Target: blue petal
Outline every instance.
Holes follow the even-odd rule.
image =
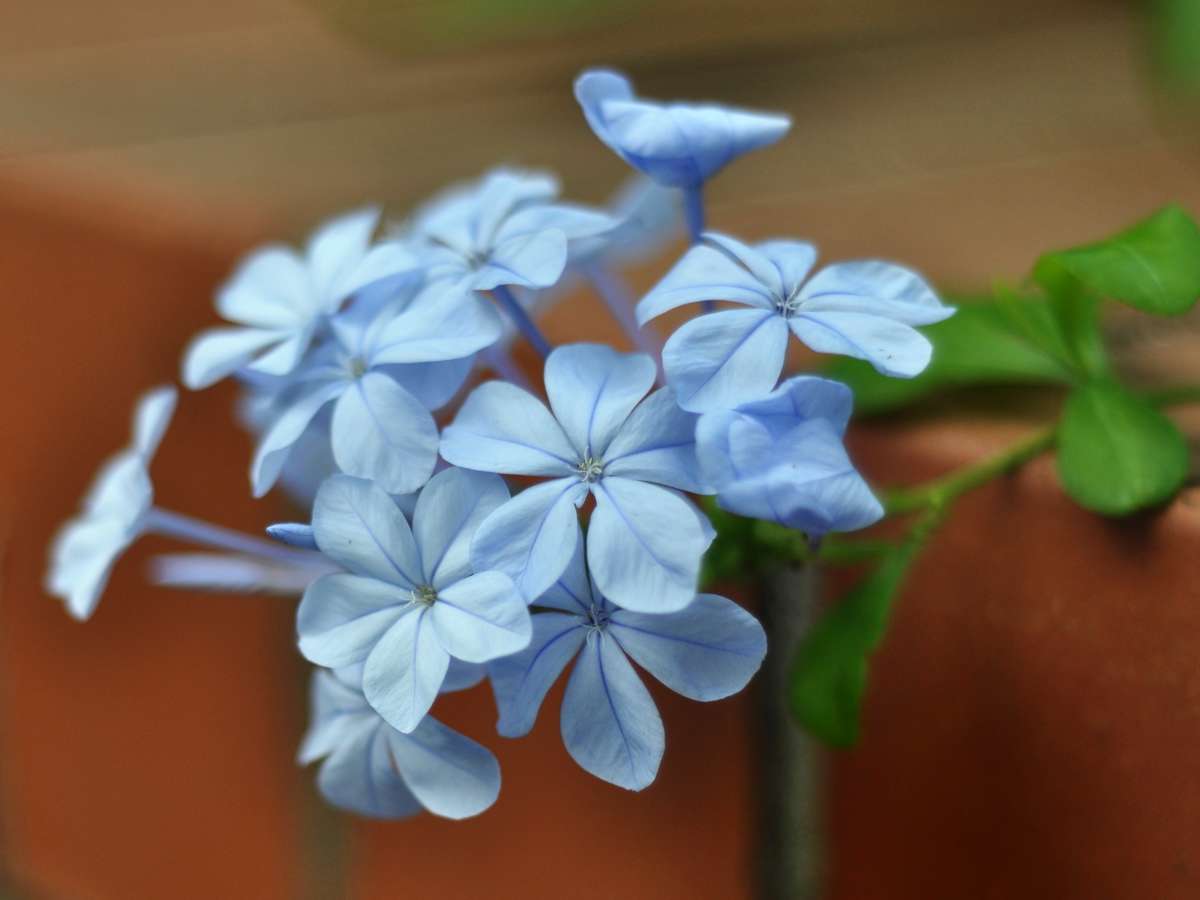
[[[285,407],[272,423],[259,442],[251,468],[251,478],[254,496],[260,497],[266,494],[279,478],[293,448],[304,434],[309,425],[325,405],[333,400],[346,389],[343,382],[328,382],[318,385]]]
[[[511,738],[522,737],[531,731],[546,694],[570,661],[578,652],[588,633],[579,617],[557,613],[542,613],[532,617],[532,636],[528,646],[519,653],[497,660],[488,666],[499,713],[497,728],[499,735]]]
[[[487,667],[480,664],[468,663],[458,659],[451,658],[447,673],[441,687],[441,693],[448,693],[466,690],[476,686],[487,677]]]
[[[416,398],[426,409],[437,410],[451,401],[461,389],[475,364],[475,357],[469,356],[459,359],[437,362],[374,366],[375,370],[389,377]]]
[[[469,576],[439,591],[429,613],[438,640],[453,657],[469,662],[481,663],[517,652],[528,644],[530,636],[530,617],[524,599],[510,578],[500,572],[488,571]]]
[[[577,616],[587,616],[597,601],[592,590],[591,580],[587,570],[584,538],[582,530],[576,530],[576,543],[570,561],[560,577],[535,601],[538,607],[567,612]]]
[[[550,353],[545,365],[545,384],[552,411],[572,444],[579,458],[602,457],[612,438],[633,409],[655,383],[656,369],[653,360],[645,354],[624,354],[600,344],[573,344],[559,347]]]
[[[701,558],[711,542],[713,536],[705,532],[695,508],[685,500],[667,489],[620,477],[603,477],[593,488],[597,503],[589,525],[587,537],[587,559],[590,572],[602,594],[614,603],[628,609],[647,612],[669,612],[683,608],[694,599]]]
[[[250,254],[218,293],[216,301],[217,310],[225,319],[263,329],[289,331],[303,324],[306,318],[317,313],[317,303],[304,261],[290,248],[280,245],[269,245]]]
[[[954,313],[954,308],[942,304],[934,291],[919,274],[898,265],[876,260],[866,260],[833,264],[823,269],[805,285],[799,296],[801,307],[805,312],[857,313],[885,318],[913,326],[932,324],[944,320]]]
[[[422,490],[417,500],[413,518],[413,530],[420,552],[425,583],[439,589],[471,574],[470,545],[476,531],[483,520],[510,498],[508,487],[499,476],[450,467],[436,474]]]
[[[532,603],[560,577],[570,561],[576,544],[579,527],[576,507],[586,496],[586,487],[578,478],[570,477],[537,484],[522,491],[486,518],[476,533],[471,550],[472,565],[476,571],[496,570],[511,577],[526,600]]]
[[[287,338],[288,332],[250,328],[214,328],[206,331],[193,338],[185,352],[180,378],[186,387],[195,390],[203,389],[221,380],[243,366],[265,349]]]
[[[711,493],[702,476],[696,455],[695,436],[697,416],[680,409],[670,388],[662,388],[647,397],[624,422],[606,450],[604,457],[605,474],[662,484],[689,492]]]
[[[388,730],[387,738],[395,766],[407,787],[426,809],[437,815],[452,819],[462,819],[482,813],[494,803],[499,793],[501,777],[498,762],[488,749],[427,716],[409,735]]]
[[[380,216],[380,207],[370,206],[332,218],[314,231],[307,244],[306,259],[314,294],[321,299],[326,311],[332,311],[327,301],[344,299],[354,291],[346,286],[353,284],[355,270],[364,258]],[[354,287],[362,287],[365,281]]]
[[[766,397],[740,405],[737,409],[739,413],[750,416],[765,425],[774,438],[780,437],[801,421],[816,418],[825,419],[840,435],[846,428],[853,408],[853,393],[845,384],[816,376],[802,375],[788,379]]]
[[[412,614],[405,605],[409,593],[398,586],[367,577],[338,573],[321,577],[309,586],[297,610],[297,630],[301,653],[313,663],[330,667],[343,667],[363,662],[384,634],[403,616]]]
[[[46,582],[47,591],[63,600],[70,614],[78,620],[86,620],[92,615],[107,584],[113,565],[131,542],[131,537],[121,523],[108,518],[90,519],[72,520],[60,529],[52,544],[50,569]]]
[[[440,690],[448,669],[450,657],[438,640],[426,608],[421,608],[401,618],[383,635],[367,658],[363,676],[363,689],[367,700],[389,725],[405,733],[413,731],[429,711]]]
[[[567,236],[556,228],[543,231],[518,235],[505,239],[492,248],[489,256],[473,277],[470,285],[476,290],[490,290],[501,285],[512,285],[530,288],[548,287],[558,281],[566,265],[568,254]]]
[[[138,400],[134,416],[132,449],[145,459],[153,458],[175,411],[179,392],[172,386],[161,386],[145,393]]]
[[[370,371],[350,385],[340,397],[334,409],[331,430],[333,455],[339,467],[347,474],[373,480],[390,493],[403,494],[417,490],[431,477],[437,460],[439,439],[436,425],[431,415],[419,401],[387,376],[379,372]]]
[[[735,302],[766,310],[775,310],[777,298],[770,288],[727,254],[704,243],[692,247],[654,288],[638,302],[636,311],[638,323],[644,325],[654,318],[680,306],[694,302],[724,300]]]
[[[576,451],[555,419],[542,403],[526,391],[504,382],[492,381],[479,386],[468,396],[451,425],[443,430],[440,453],[449,463],[471,469],[512,474],[560,476],[574,474],[579,460]]]
[[[313,526],[318,545],[324,554],[351,572],[367,575],[411,590],[421,584],[421,565],[418,550],[407,521],[390,496],[373,483],[343,475],[336,475],[326,480],[318,492],[313,508]]]
[[[373,366],[386,364],[436,362],[464,358],[495,343],[503,333],[503,322],[498,312],[486,301],[460,285],[440,281],[424,289],[405,309],[372,331],[370,343],[366,350],[367,361]]]
[[[266,531],[269,536],[287,545],[310,550],[318,550],[315,534],[310,524],[304,523],[277,523],[267,527]]]
[[[377,719],[377,715],[370,708],[360,690],[361,674],[352,667],[337,673],[326,670],[314,670],[309,685],[310,721],[297,754],[297,760],[302,765],[306,765],[329,754],[351,737],[354,731],[367,719]]]
[[[363,717],[355,722],[353,727],[320,767],[317,780],[319,791],[332,805],[365,816],[383,819],[405,818],[420,813],[422,806],[405,784],[393,761],[388,745],[388,729],[376,718]]]
[[[925,369],[931,357],[932,347],[926,338],[910,326],[894,320],[857,312],[807,311],[803,309],[787,321],[792,331],[806,346],[819,352],[841,354],[868,361],[882,374],[898,377],[913,377]]]
[[[756,619],[735,603],[719,595],[699,594],[693,603],[681,611],[663,615],[648,615],[620,610],[613,611],[608,633],[634,661],[671,689],[693,700],[708,701],[724,698],[740,691],[758,669],[766,653],[766,635]]]
[[[557,179],[552,175],[541,172],[530,172],[500,168],[488,172],[480,182],[473,209],[475,221],[475,247],[479,248],[491,245],[499,238],[506,224],[520,209],[533,205],[545,204],[557,195],[559,188]]]
[[[680,406],[694,412],[733,407],[740,403],[769,393],[776,383],[783,366],[788,342],[786,322],[774,311],[755,310],[727,310],[700,316],[688,322],[675,332],[663,347],[663,364],[668,382],[674,390]]]
[[[665,736],[661,718],[647,690],[613,640],[600,631],[588,632],[586,643],[569,680],[562,706],[561,731],[568,752],[582,768],[601,779],[631,790],[641,790],[654,781],[665,747]]]

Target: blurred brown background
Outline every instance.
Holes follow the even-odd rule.
[[[304,668],[291,647],[291,604],[268,598],[200,597],[145,588],[142,547],[123,562],[95,620],[75,625],[39,589],[47,538],[75,505],[99,459],[124,441],[131,401],[143,387],[172,378],[186,337],[212,319],[210,293],[243,250],[267,236],[299,236],[322,216],[370,199],[398,213],[440,186],[501,162],[557,169],[573,198],[600,202],[626,170],[587,130],[569,91],[575,73],[593,63],[625,68],[647,96],[709,98],[791,113],[796,125],[786,142],[735,165],[712,185],[710,221],[751,239],[782,233],[813,239],[829,254],[900,258],[954,288],[1021,276],[1038,251],[1103,235],[1172,199],[1200,209],[1200,176],[1189,118],[1163,103],[1150,78],[1144,4],[1114,0],[509,0],[212,0],[204,4],[169,0],[2,2],[0,20],[0,382],[6,386],[0,460],[0,840],[9,897],[90,900],[175,898],[746,897],[755,893],[758,831],[754,697],[703,706],[656,691],[671,742],[658,783],[632,796],[581,774],[561,749],[552,712],[523,743],[496,739],[486,689],[452,701],[445,718],[498,751],[506,780],[498,807],[474,822],[357,823],[322,808],[292,755],[303,724]],[[827,885],[838,900],[903,897],[1200,897],[1200,799],[1191,765],[1200,731],[1196,597],[1186,570],[1200,525],[1190,494],[1152,529],[1149,548],[1058,503],[1047,470],[977,497],[920,569],[876,669],[863,748],[836,760],[830,789]],[[248,499],[249,442],[231,422],[228,389],[187,396],[155,470],[163,504],[254,530],[282,511]],[[858,452],[880,483],[925,475],[978,454],[1023,427],[1011,421],[860,430]],[[582,329],[560,306],[558,334]],[[1043,549],[1027,561],[1008,563],[1036,541]],[[1132,595],[1160,600],[1131,613]],[[612,327],[595,312],[587,333]]]

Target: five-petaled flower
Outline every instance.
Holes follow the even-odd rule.
[[[834,264],[807,278],[818,254],[810,243],[771,240],[752,247],[720,233],[706,232],[702,243],[692,247],[672,269],[637,305],[638,322],[643,324],[679,306],[695,302],[728,300],[751,308],[718,311],[696,317],[679,328],[666,343],[663,353],[664,370],[683,408],[698,412],[732,407],[770,392],[777,382],[784,365],[789,331],[812,350],[864,358],[883,374],[912,378],[927,366],[932,351],[929,341],[911,326],[933,324],[954,314],[918,274],[897,265],[879,261],[859,261]]]
[[[147,516],[153,503],[153,488],[148,469],[174,411],[178,392],[172,387],[166,386],[151,390],[140,398],[134,415],[132,445],[115,455],[102,467],[84,501],[82,514],[61,527],[52,545],[50,566],[46,580],[46,590],[64,601],[69,612],[80,621],[89,618],[97,605],[116,560],[146,529]]]
[[[716,700],[739,692],[758,669],[766,652],[766,637],[759,623],[738,605],[716,594],[700,594],[685,610],[664,614],[636,613],[614,606],[587,575],[582,541],[578,542],[567,571],[537,602],[545,611],[533,615],[533,637],[525,650],[488,665],[500,713],[498,729],[503,736],[520,737],[530,732],[545,695],[571,660],[578,656],[562,701],[561,732],[567,751],[585,770],[609,782],[635,791],[654,781],[665,746],[663,725],[653,701],[627,658],[631,659],[673,691],[698,701]]]
[[[508,576],[496,571],[471,571],[469,545],[480,521],[509,498],[507,488],[499,477],[450,468],[439,473],[420,491],[411,526],[392,498],[374,483],[342,475],[329,478],[318,492],[313,511],[313,530],[319,550],[348,571],[324,576],[307,588],[296,617],[301,652],[312,662],[335,669],[364,662],[363,689],[367,700],[392,727],[407,733],[418,727],[443,685],[452,657],[471,663],[483,662],[523,649],[530,637],[530,618],[523,599]]]
[[[441,453],[449,463],[471,469],[521,475],[549,476],[553,479],[527,488],[490,515],[480,527],[471,549],[475,566],[508,572],[531,603],[559,577],[569,563],[580,527],[576,510],[591,493],[597,501],[586,533],[592,574],[607,597],[627,609],[663,613],[685,607],[694,598],[701,558],[714,536],[708,520],[694,505],[669,488],[698,493],[707,492],[695,455],[695,415],[680,410],[669,387],[660,389],[643,399],[655,382],[656,367],[649,355],[620,353],[602,345],[576,344],[556,348],[546,361],[544,381],[551,409],[528,393],[506,382],[488,382],[475,389],[442,435]]]
[[[500,769],[492,752],[427,715],[411,733],[403,733],[388,725],[368,703],[361,688],[362,666],[314,672],[311,689],[312,722],[299,750],[299,762],[306,764],[323,758],[317,781],[321,793],[335,806],[369,817],[391,819],[408,817],[425,809],[440,816],[458,820],[479,814],[494,804],[500,788]]]
[[[881,519],[884,510],[850,460],[841,441],[852,410],[852,391],[841,383],[813,376],[798,376],[788,380],[764,398],[742,404],[734,409],[703,413],[696,426],[697,454],[706,477],[715,489],[719,506],[738,515],[770,521],[803,531],[815,538],[831,531],[849,531],[865,527]]]

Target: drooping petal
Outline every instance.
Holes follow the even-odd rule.
[[[564,476],[575,473],[578,460],[576,452],[556,420],[541,402],[527,392],[506,382],[492,381],[478,386],[462,405],[452,424],[444,429],[441,442],[441,455],[451,464],[474,470],[512,474]]]
[[[865,260],[838,263],[825,267],[804,286],[799,296],[802,310],[811,312],[856,313],[889,319],[912,326],[927,325],[942,321],[954,313],[954,307],[943,305],[931,287],[919,274],[901,266],[877,260]]]
[[[615,642],[601,631],[592,631],[587,636],[586,643],[572,672],[562,704],[561,731],[565,746],[572,757],[585,770],[606,781],[631,790],[641,790],[654,781],[665,747],[665,735],[661,719],[650,695]]]
[[[503,479],[496,475],[451,467],[433,476],[418,498],[413,517],[414,534],[420,551],[425,582],[437,589],[471,575],[470,548],[472,539],[481,522],[510,498],[509,491]]]
[[[408,522],[389,495],[373,483],[343,475],[335,475],[325,481],[318,492],[313,508],[313,527],[318,545],[324,554],[351,572],[366,575],[411,590],[421,584],[421,565],[418,550]]]
[[[470,285],[476,290],[490,290],[502,285],[536,288],[549,287],[558,281],[566,266],[568,255],[567,236],[556,228],[542,231],[522,234],[507,238],[493,247],[489,256],[475,274]]]
[[[192,340],[185,351],[181,375],[182,384],[193,390],[200,390],[221,380],[246,364],[258,354],[268,347],[278,343],[287,337],[287,332],[249,328],[214,328],[201,333]]]
[[[448,669],[450,657],[438,640],[426,608],[421,608],[401,618],[383,635],[367,658],[363,678],[364,693],[368,701],[389,725],[405,733],[413,732],[428,712],[439,692]]]
[[[428,716],[410,734],[404,734],[388,729],[387,738],[396,769],[407,787],[426,809],[437,815],[452,819],[461,819],[476,815],[489,808],[498,796],[501,778],[498,762],[492,753],[481,745]]]
[[[301,653],[312,662],[329,667],[349,666],[363,662],[380,639],[401,617],[414,615],[411,608],[406,606],[409,596],[405,589],[376,579],[357,575],[339,573],[320,577],[308,587],[297,610],[297,630]]]
[[[671,614],[649,615],[621,610],[614,611],[609,624],[609,634],[631,658],[669,688],[693,700],[706,701],[721,699],[740,691],[758,669],[766,653],[766,635],[754,617],[732,601],[714,594],[700,594],[686,609]]]
[[[929,340],[910,326],[894,320],[857,312],[806,311],[802,310],[788,320],[791,330],[805,345],[818,352],[841,354],[868,361],[882,374],[898,377],[913,377],[923,371],[931,358],[932,348]]]
[[[727,254],[707,244],[699,244],[692,247],[654,288],[638,302],[636,312],[639,325],[644,325],[654,318],[680,306],[695,302],[720,300],[736,302],[764,310],[775,310],[777,298],[770,288]]]
[[[695,447],[696,414],[684,411],[678,406],[672,388],[666,387],[656,391],[644,400],[623,423],[604,454],[604,474],[657,483],[694,493],[710,493],[700,470]]]
[[[379,372],[369,371],[345,389],[334,408],[331,430],[333,455],[339,467],[348,474],[373,480],[390,493],[401,494],[415,491],[428,481],[436,464],[439,440],[436,424],[427,409],[414,397],[389,377]]]
[[[683,325],[666,342],[663,352],[663,364],[668,382],[674,390],[680,407],[693,412],[732,407],[770,392],[778,380],[785,358],[788,336],[785,320],[774,311],[756,310],[726,310],[700,316]]]
[[[617,605],[631,610],[654,613],[675,611],[689,604],[695,596],[701,558],[711,542],[691,504],[667,489],[622,477],[604,477],[593,488],[597,503],[590,522],[587,535],[587,559],[590,572],[602,594]]]
[[[528,646],[520,652],[494,661],[488,667],[499,714],[497,730],[500,735],[511,738],[522,737],[532,729],[545,695],[570,661],[578,652],[588,633],[580,617],[556,613],[542,613],[532,617],[532,635]]]
[[[532,603],[560,577],[569,563],[575,548],[579,527],[576,507],[586,495],[587,488],[578,478],[570,477],[545,482],[525,489],[488,516],[478,528],[471,549],[472,566],[477,571],[496,570],[512,578],[526,601]]]
[[[251,467],[251,479],[254,496],[260,497],[266,494],[280,477],[292,449],[304,434],[309,425],[325,405],[339,396],[346,389],[343,382],[327,382],[316,386],[283,409],[260,440]]]
[[[297,754],[297,761],[304,766],[332,753],[336,748],[350,738],[358,725],[362,725],[365,719],[378,718],[366,702],[358,686],[361,682],[361,672],[355,672],[356,666],[337,673],[327,670],[314,670],[309,685],[310,722]]]
[[[655,364],[648,355],[633,353],[619,353],[608,346],[597,344],[572,344],[559,347],[550,353],[545,365],[545,383],[550,405],[560,425],[574,446],[579,458],[600,457],[617,431],[637,404],[653,386],[656,374]]]
[[[488,571],[469,576],[440,590],[428,614],[441,645],[453,656],[468,662],[481,663],[517,652],[528,644],[531,632],[530,617],[524,599],[508,576],[496,571]]]
[[[321,794],[334,806],[368,817],[384,819],[406,818],[422,811],[422,805],[407,787],[392,759],[388,743],[388,728],[376,717],[361,717],[354,722],[354,727],[326,759],[319,770],[317,782]]]

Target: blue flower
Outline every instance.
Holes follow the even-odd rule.
[[[442,436],[441,453],[452,464],[483,471],[553,478],[528,488],[490,515],[482,524],[471,548],[476,568],[495,568],[510,575],[531,602],[555,582],[569,562],[580,529],[576,510],[591,492],[596,501],[586,539],[593,575],[605,594],[625,608],[649,612],[665,612],[685,607],[694,597],[701,557],[714,538],[710,523],[690,502],[662,485],[689,492],[706,492],[694,451],[695,416],[679,409],[669,388],[660,389],[643,400],[655,381],[655,363],[645,354],[622,354],[602,345],[574,344],[552,351],[545,365],[545,384],[552,412],[534,396],[505,382],[488,382],[474,389]]]
[[[424,810],[446,818],[461,819],[479,814],[493,805],[501,787],[499,766],[491,751],[428,716],[410,733],[403,733],[388,725],[368,703],[361,689],[361,667],[346,669],[314,672],[311,690],[312,722],[298,753],[302,765],[324,758],[318,774],[318,788],[332,805],[366,816],[388,819],[405,818]]]
[[[313,527],[318,548],[347,572],[321,577],[307,589],[297,614],[300,651],[313,662],[333,669],[365,662],[363,684],[366,699],[392,727],[408,733],[420,724],[443,684],[452,657],[475,664],[517,651],[528,643],[531,622],[524,602],[509,576],[495,571],[472,571],[468,549],[480,521],[509,498],[501,478],[450,468],[439,473],[424,487],[417,501],[411,527],[390,496],[373,483],[341,475],[329,479],[319,490],[313,512]]]
[[[475,352],[495,342],[502,333],[501,320],[494,310],[478,305],[465,289],[439,283],[418,291],[418,284],[407,284],[369,320],[359,316],[336,317],[329,323],[334,339],[321,346],[284,387],[276,404],[278,411],[262,435],[250,472],[255,496],[263,496],[281,475],[293,448],[311,432],[311,425],[328,404],[333,404],[328,430],[333,460],[344,473],[376,481],[390,493],[409,493],[421,487],[432,475],[437,456],[438,432],[430,411],[449,402],[469,373]]]
[[[409,250],[396,242],[369,245],[379,218],[379,209],[371,207],[354,212],[326,223],[313,234],[303,256],[287,246],[271,245],[252,253],[218,294],[216,303],[219,313],[237,326],[208,330],[193,340],[184,357],[182,381],[195,390],[210,385],[245,366],[265,374],[286,375],[298,366],[328,316],[334,314],[348,297],[369,284],[416,269],[418,262]]]
[[[543,289],[557,282],[567,265],[569,242],[593,237],[613,228],[616,224],[607,214],[583,207],[553,202],[558,193],[558,181],[549,175],[497,169],[473,184],[452,188],[419,210],[409,225],[398,234],[420,257],[431,281],[449,280],[477,291],[488,291],[504,285]]]
[[[912,378],[927,366],[932,351],[929,341],[911,326],[940,322],[952,314],[920,276],[902,267],[881,261],[858,261],[830,265],[807,279],[818,254],[809,243],[770,241],[749,247],[728,236],[707,231],[704,243],[694,246],[637,305],[640,325],[674,308],[694,302],[724,300],[750,307],[704,314],[680,327],[665,344],[663,359],[666,375],[684,408],[698,412],[732,407],[771,391],[782,370],[790,332],[813,350],[864,358],[883,374]]]
[[[640,790],[654,781],[665,746],[663,725],[652,699],[630,663],[629,658],[675,692],[694,700],[713,701],[739,692],[758,669],[766,651],[766,637],[759,623],[738,605],[719,595],[701,594],[683,610],[667,614],[636,613],[616,607],[604,597],[586,573],[581,540],[565,573],[537,602],[548,611],[533,615],[533,637],[525,650],[488,665],[500,714],[497,730],[506,737],[520,737],[530,732],[546,693],[572,659],[576,660],[561,706],[561,731],[567,751],[584,769],[602,779],[631,790]]]
[[[599,138],[630,165],[667,187],[694,188],[713,176],[728,163],[739,156],[779,140],[790,128],[790,118],[780,115],[751,112],[712,104],[664,104],[636,98],[628,79],[619,73],[606,70],[589,70],[575,81],[575,94],[592,129]]]
[[[716,490],[719,506],[740,515],[773,521],[818,537],[830,531],[849,531],[865,527],[881,519],[884,509],[849,460],[842,439],[852,408],[852,391],[841,383],[813,376],[800,376],[787,380],[767,396],[732,409],[703,413],[696,426],[697,451],[704,473]]]
[[[134,416],[132,445],[114,456],[102,467],[84,501],[82,514],[61,527],[51,547],[51,560],[45,585],[49,593],[62,599],[71,615],[83,621],[91,616],[106,585],[116,560],[147,528],[147,516],[153,504],[153,488],[148,469],[175,409],[177,393],[173,387],[165,386],[149,391],[139,400]]]

